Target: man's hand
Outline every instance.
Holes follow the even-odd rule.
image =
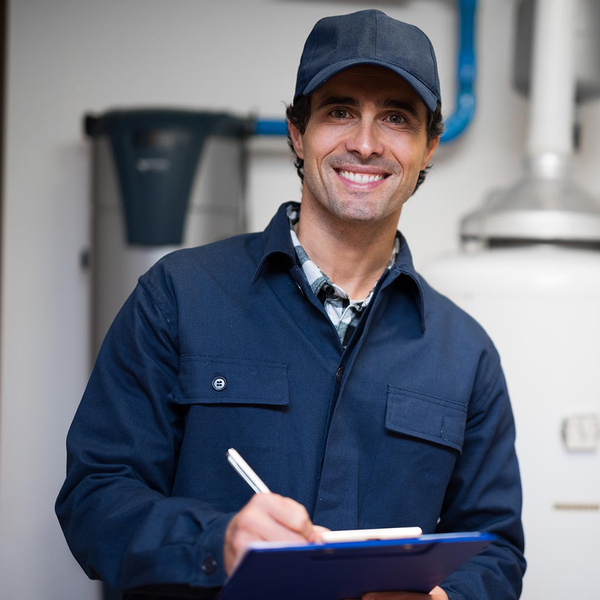
[[[429,594],[423,594],[411,592],[374,592],[363,595],[362,600],[448,600],[448,597],[445,591],[441,588],[436,586]]]
[[[238,514],[232,518],[225,533],[224,550],[224,567],[227,575],[231,574],[249,544],[256,541],[278,541],[295,543],[316,542],[321,541],[321,532],[327,529],[313,525],[305,508],[300,504],[292,499],[273,493],[261,493],[255,495]]]

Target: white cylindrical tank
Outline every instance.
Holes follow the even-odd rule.
[[[434,262],[421,271],[431,285],[454,301],[480,322],[493,339],[502,357],[517,426],[517,450],[521,467],[524,495],[523,515],[528,565],[522,600],[557,600],[598,597],[597,569],[600,562],[600,452],[599,447],[600,397],[600,249],[538,243],[500,247],[464,253]]]

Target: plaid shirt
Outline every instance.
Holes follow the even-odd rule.
[[[363,300],[352,300],[345,291],[330,280],[308,256],[300,243],[293,227],[299,221],[299,207],[291,205],[287,210],[290,226],[290,233],[297,257],[306,278],[312,290],[323,304],[327,314],[336,329],[343,348],[347,345],[358,324],[359,320],[374,294],[375,285]],[[386,268],[391,268],[395,262],[399,249],[399,239],[396,235],[392,255]]]

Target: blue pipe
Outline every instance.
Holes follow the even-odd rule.
[[[256,135],[281,136],[287,136],[287,122],[284,120],[256,120],[254,123],[254,129],[253,134]]]
[[[460,43],[457,74],[457,95],[455,112],[444,120],[445,130],[439,142],[444,143],[454,140],[465,131],[475,114],[476,101],[474,89],[476,74],[474,40],[475,36],[475,17],[477,0],[459,0],[460,28]]]
[[[477,5],[477,0],[457,0],[459,11],[460,33],[460,43],[458,59],[457,80],[457,95],[455,112],[444,120],[445,130],[440,140],[441,143],[447,143],[459,137],[467,128],[475,114],[476,101],[474,87],[476,76],[474,43],[475,35],[475,16]],[[287,124],[285,120],[259,120],[254,121],[253,135],[282,136],[287,136]]]

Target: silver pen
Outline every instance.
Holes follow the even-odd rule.
[[[266,485],[248,464],[234,448],[230,448],[227,452],[227,459],[229,463],[236,471],[256,493],[270,493],[270,489]]]

